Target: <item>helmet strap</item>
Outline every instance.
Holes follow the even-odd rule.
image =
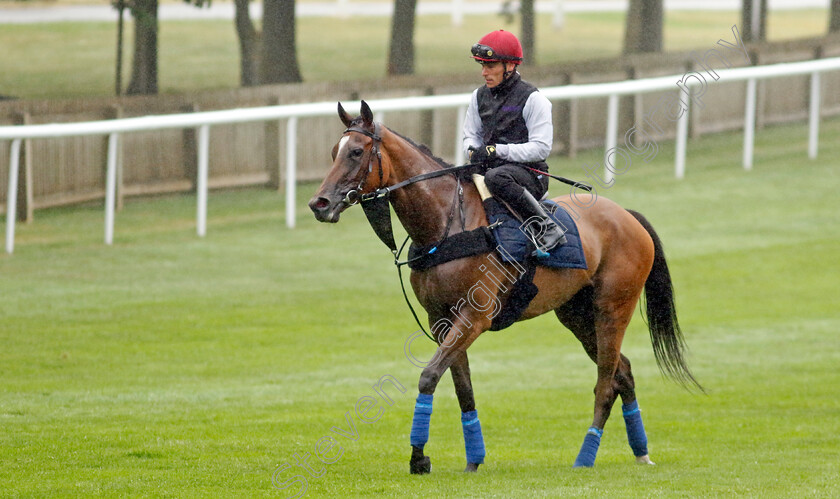
[[[513,75],[516,71],[516,66],[517,65],[513,64],[513,68],[511,70],[507,70],[507,66],[508,62],[502,62],[504,65],[505,70],[503,74],[503,81],[505,81]]]

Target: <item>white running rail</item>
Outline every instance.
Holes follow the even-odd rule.
[[[11,140],[6,218],[6,253],[13,253],[14,246],[21,140],[91,135],[109,136],[106,181],[105,224],[105,244],[112,244],[114,232],[118,141],[120,134],[152,130],[196,128],[198,133],[197,204],[197,235],[204,236],[206,232],[209,127],[224,124],[278,120],[288,120],[286,140],[286,225],[293,229],[295,222],[295,197],[297,122],[298,118],[333,115],[336,111],[335,102],[313,103],[130,118],[76,123],[0,126],[0,140]],[[756,81],[796,75],[811,75],[810,93],[808,157],[813,159],[817,156],[820,112],[820,73],[840,70],[840,57],[800,62],[716,70],[719,80],[707,83],[745,81],[747,86],[745,109],[744,150],[742,165],[747,170],[752,169],[756,103]],[[704,83],[698,78],[686,78],[687,74],[608,83],[572,85],[544,88],[540,90],[550,101],[608,97],[606,157],[615,146],[618,121],[618,97],[672,89],[690,99],[676,83],[680,81],[692,89]],[[428,110],[450,108],[458,109],[459,119],[463,119],[471,93],[408,97],[369,101],[378,117],[387,112]],[[684,175],[689,111],[687,107],[677,121],[675,176],[681,179]],[[454,148],[455,164],[463,162],[461,128],[457,127]],[[610,179],[613,173],[606,168],[605,178]]]

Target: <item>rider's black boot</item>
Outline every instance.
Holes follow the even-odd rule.
[[[536,247],[534,254],[541,257],[547,256],[550,250],[567,242],[564,232],[553,219],[548,216],[540,204],[527,189],[523,189],[521,195],[508,200],[508,204],[513,208],[523,221],[522,228],[530,236]]]

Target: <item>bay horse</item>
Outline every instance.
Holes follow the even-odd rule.
[[[655,357],[661,371],[686,387],[693,385],[702,390],[688,368],[683,355],[685,345],[677,319],[671,279],[660,239],[649,222],[641,215],[593,193],[576,193],[577,206],[583,206],[576,219],[587,269],[537,267],[532,280],[538,292],[518,320],[530,319],[554,310],[560,322],[574,334],[597,367],[594,415],[574,467],[593,467],[604,427],[615,401],[620,396],[630,446],[639,464],[651,464],[629,359],[621,353],[622,339],[644,289],[646,304],[646,316]],[[338,114],[346,129],[332,151],[333,165],[308,205],[319,222],[337,223],[343,211],[358,201],[386,195],[398,218],[416,247],[434,247],[447,237],[489,225],[477,183],[446,172],[447,165],[423,147],[374,121],[370,107],[362,100],[360,117],[352,117],[338,103]],[[434,392],[442,375],[449,368],[462,414],[467,463],[465,471],[476,471],[484,461],[485,449],[472,389],[467,349],[492,323],[485,309],[464,306],[464,300],[487,273],[486,254],[460,258],[422,270],[412,270],[409,283],[427,315],[438,345],[434,358],[421,371],[410,438],[411,448],[410,473],[422,474],[431,472],[431,460],[422,452],[428,439]],[[504,304],[512,291],[498,279],[483,279],[484,293]],[[571,196],[562,196],[554,201],[571,207]],[[514,271],[511,264],[501,263],[500,270]],[[453,223],[453,213],[461,211],[460,223]]]

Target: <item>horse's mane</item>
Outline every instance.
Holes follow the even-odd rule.
[[[431,159],[443,168],[453,167],[454,166],[432,153],[429,147],[424,144],[419,144],[412,139],[390,128],[387,129],[407,142],[421,153]],[[355,126],[360,126],[364,124],[364,119],[360,116],[350,122],[350,127]]]
[[[390,131],[407,142],[420,152],[434,161],[443,168],[447,168],[453,166],[441,158],[433,154],[431,150],[424,144],[419,144],[410,138],[394,130],[389,128]]]

